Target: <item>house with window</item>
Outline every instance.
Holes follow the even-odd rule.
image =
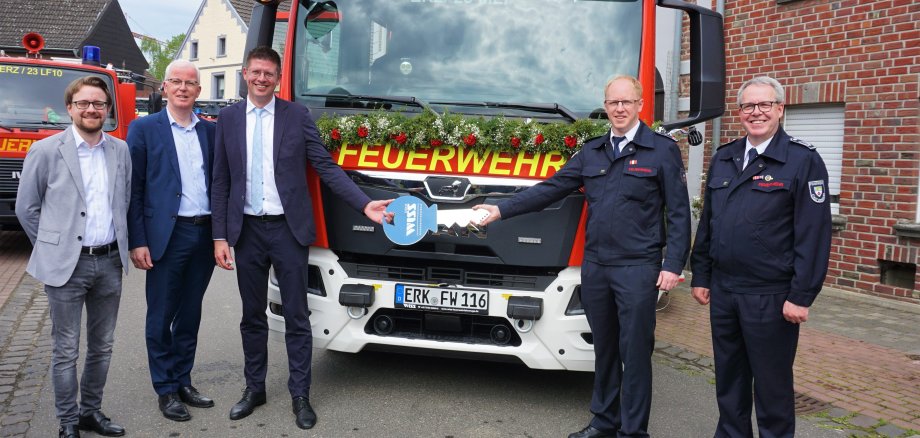
[[[177,55],[175,59],[186,59],[196,64],[200,68],[202,88],[200,99],[212,99],[219,100],[240,98],[238,90],[242,79],[242,64],[248,27],[255,1],[251,0],[202,0],[201,3]],[[279,15],[279,22],[276,29],[276,40],[280,41],[274,48],[280,51],[283,47],[283,40],[286,33],[286,16],[290,6],[290,0],[286,0],[278,9],[285,12]]]
[[[65,2],[53,0],[36,0],[27,2],[5,2],[0,19],[0,46],[7,54],[21,56],[27,52],[20,44],[24,35],[33,32],[41,34],[45,42],[44,56],[80,58],[83,46],[90,45],[100,47],[102,65],[111,64],[116,68],[129,70],[142,75],[148,67],[148,63],[136,43],[118,0],[84,0],[77,2]]]

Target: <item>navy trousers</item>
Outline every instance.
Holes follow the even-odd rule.
[[[753,437],[751,418],[752,404],[756,405],[758,431],[761,438],[794,437],[795,417],[793,375],[793,364],[797,348],[799,325],[787,322],[781,314],[787,294],[746,294],[728,293],[713,285],[710,305],[717,399],[720,415],[714,437]]]
[[[203,299],[214,269],[212,232],[209,224],[195,224],[177,221],[163,257],[153,262],[154,267],[147,272],[146,287],[147,312],[146,317],[146,339],[149,368],[154,389],[158,395],[177,392],[180,386],[191,386],[191,371],[194,365]]]
[[[246,216],[243,221],[240,237],[235,247],[236,267],[242,303],[242,319],[240,325],[244,355],[244,372],[247,388],[257,392],[264,392],[267,367],[268,324],[266,315],[269,268],[273,267],[279,284],[285,321],[285,340],[288,357],[289,374],[288,387],[292,397],[308,397],[311,382],[312,332],[309,318],[306,286],[307,282],[308,248],[298,243],[285,220],[266,222]]]
[[[581,298],[588,322],[592,332],[595,352],[595,374],[591,410],[594,416],[590,424],[597,429],[609,432],[616,432],[618,437],[647,437],[652,391],[652,369],[651,358],[654,347],[654,332],[656,323],[655,306],[657,299],[657,280],[661,266],[653,265],[621,266],[607,266],[585,261],[582,267]]]

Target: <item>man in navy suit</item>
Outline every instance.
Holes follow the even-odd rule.
[[[212,250],[211,213],[209,190],[213,167],[215,125],[193,115],[194,102],[201,91],[197,66],[187,61],[177,60],[167,66],[163,88],[167,101],[166,110],[135,120],[130,126],[127,141],[131,152],[133,167],[132,194],[128,216],[130,254],[134,266],[147,271],[146,288],[147,313],[146,318],[146,339],[149,367],[160,410],[166,418],[176,421],[186,421],[192,418],[184,404],[204,408],[214,406],[212,400],[200,394],[192,384],[190,375],[194,363],[203,298],[214,269],[210,256]]]
[[[216,137],[214,177],[212,192],[214,255],[217,264],[224,269],[234,269],[230,248],[234,246],[237,259],[237,274],[243,310],[240,326],[244,355],[245,390],[242,399],[230,410],[230,419],[237,420],[250,415],[256,407],[266,402],[265,386],[268,330],[266,313],[269,266],[273,267],[279,283],[285,321],[285,336],[289,366],[288,384],[297,426],[307,430],[316,424],[316,415],[309,403],[311,376],[312,336],[306,291],[308,247],[315,239],[311,197],[307,187],[306,169],[308,162],[327,185],[345,202],[377,223],[392,219],[392,214],[384,211],[391,200],[371,201],[333,161],[321,141],[316,127],[306,107],[275,98],[274,91],[281,80],[279,55],[270,47],[256,47],[246,57],[242,74],[248,86],[247,99],[220,111]]]

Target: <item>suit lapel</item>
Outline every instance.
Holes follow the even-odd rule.
[[[166,108],[161,110],[158,120],[158,125],[159,135],[162,140],[162,144],[165,150],[164,151],[167,156],[174,173],[181,182],[181,176],[176,147]]]
[[[104,143],[103,149],[106,161],[107,181],[108,196],[109,200],[109,205],[114,206],[114,198],[117,175],[117,160],[114,142],[111,137],[103,133]]]
[[[287,110],[287,104],[276,97],[275,102],[274,128],[273,133],[273,161],[275,169],[277,169],[280,152],[280,146],[282,143],[282,139],[288,111]]]
[[[212,168],[211,163],[211,158],[209,153],[210,143],[207,137],[207,131],[204,122],[200,121],[196,125],[196,129],[202,154],[203,161],[206,175],[205,176],[205,182],[209,194],[210,187],[211,173]]]
[[[239,155],[239,161],[242,165],[244,175],[244,179],[250,172],[250,164],[247,155],[247,144],[249,140],[247,137],[247,104],[245,99],[237,104],[239,109],[235,113],[231,119],[235,122],[236,140],[237,146],[236,150]]]
[[[83,180],[76,148],[77,142],[73,135],[72,129],[66,129],[61,139],[61,143],[58,147],[63,160],[70,172],[78,192],[85,205],[86,203],[86,195],[84,189]]]

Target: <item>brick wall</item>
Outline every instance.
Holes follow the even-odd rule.
[[[911,302],[920,303],[920,276],[915,276],[912,289],[881,284],[880,260],[920,265],[920,238],[896,232],[893,226],[899,222],[916,223],[920,159],[920,108],[920,2],[913,0],[726,0],[725,10],[727,111],[723,119],[722,138],[724,142],[744,135],[737,113],[736,93],[743,81],[758,75],[769,75],[779,80],[787,90],[787,105],[806,104],[844,104],[845,120],[840,201],[840,215],[847,223],[834,232],[830,269],[826,282],[829,286]]]

